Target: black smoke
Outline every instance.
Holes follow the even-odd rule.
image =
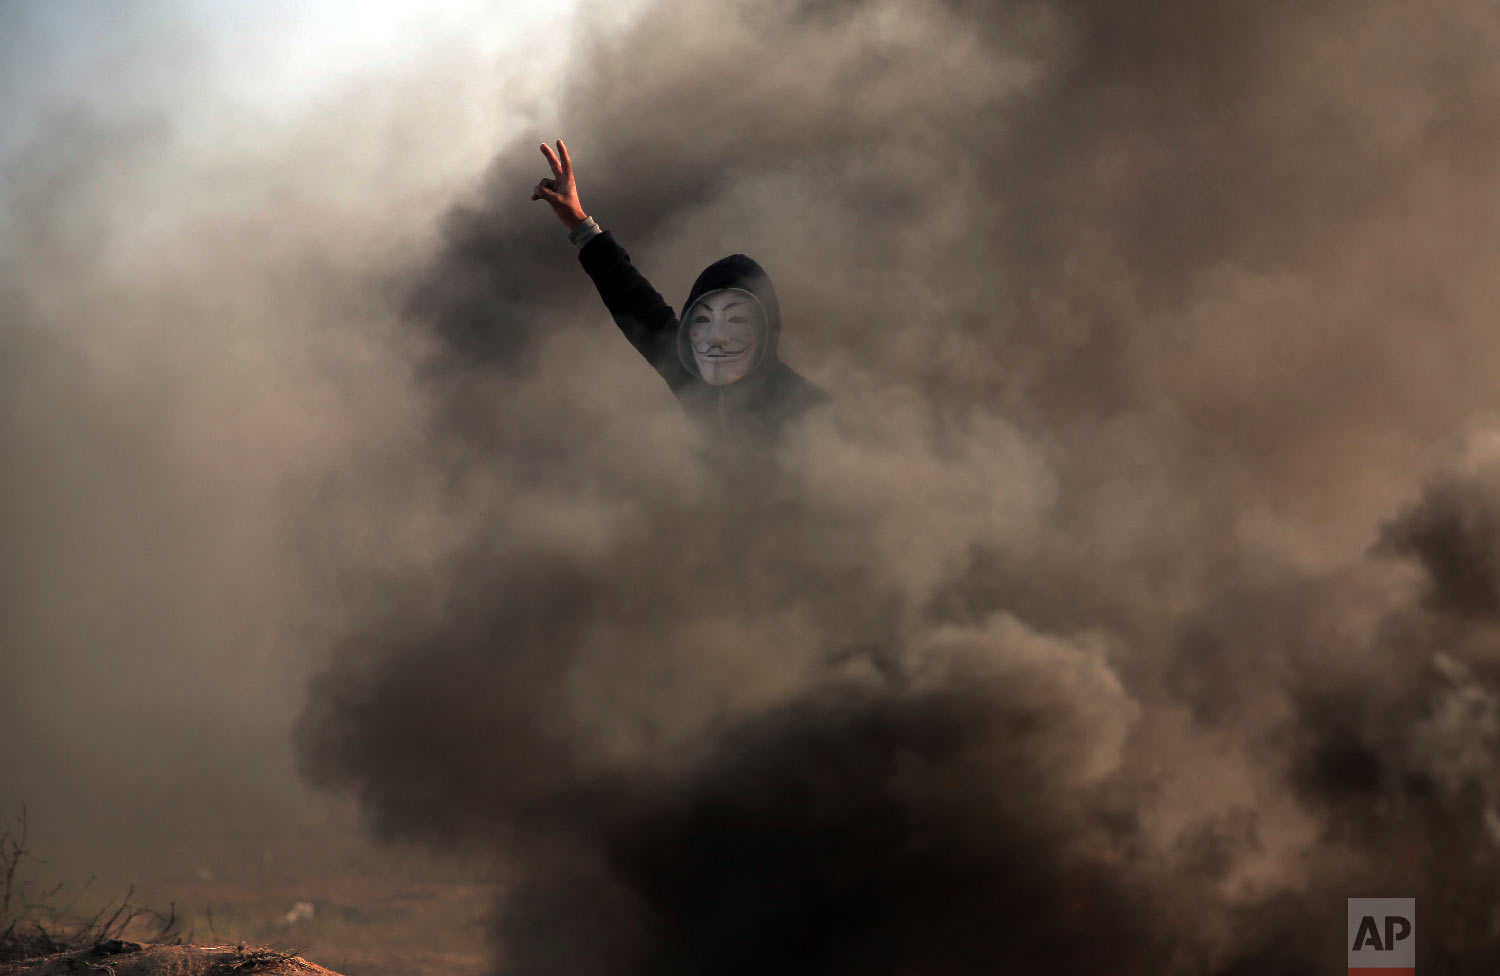
[[[298,732],[305,771],[319,784],[355,792],[380,835],[464,848],[502,863],[513,881],[496,912],[497,970],[516,973],[924,972],[1309,973],[1339,967],[1345,897],[1379,894],[1418,898],[1422,967],[1479,974],[1500,963],[1495,617],[1495,496],[1483,413],[1500,393],[1486,300],[1500,260],[1481,217],[1500,144],[1485,109],[1500,86],[1489,48],[1497,27],[1482,3],[1015,2],[1000,4],[655,4],[624,30],[579,37],[556,127],[572,147],[582,200],[674,302],[705,263],[736,250],[766,266],[783,298],[787,361],[836,394],[837,410],[790,443],[776,465],[728,486],[701,470],[669,397],[609,325],[551,214],[528,200],[541,160],[526,138],[492,160],[481,190],[444,217],[442,243],[410,283],[405,321],[434,345],[420,375],[433,418],[425,455],[457,531],[441,559],[382,593],[313,690]]]

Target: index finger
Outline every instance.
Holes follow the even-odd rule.
[[[545,157],[555,177],[563,178],[563,171],[558,158],[554,153],[551,147],[544,143],[541,146],[541,150]]]
[[[564,174],[565,175],[571,176],[572,170],[571,158],[568,150],[564,142],[559,138],[556,143]]]

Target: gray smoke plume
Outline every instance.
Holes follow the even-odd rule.
[[[0,429],[4,674],[0,718],[5,800],[71,776],[70,796],[115,836],[179,831],[136,786],[196,784],[195,810],[281,825],[304,803],[273,750],[300,707],[295,744],[308,781],[356,797],[378,835],[454,848],[501,864],[511,882],[495,911],[496,970],[517,973],[801,972],[1309,973],[1338,967],[1347,896],[1416,896],[1423,971],[1488,974],[1500,963],[1497,657],[1497,358],[1488,308],[1500,271],[1493,231],[1497,19],[1482,0],[1269,2],[743,3],[664,0],[629,18],[583,16],[560,91],[492,90],[450,37],[394,75],[356,81],[290,118],[225,121],[191,102],[192,58],[141,57],[103,107],[45,117],[4,165]],[[836,398],[767,465],[728,480],[707,467],[671,396],[614,330],[551,213],[526,198],[543,169],[536,142],[567,138],[584,202],[674,304],[708,261],[741,250],[768,268],[782,300],[785,358]],[[483,99],[526,102],[460,164],[452,153]],[[149,15],[120,13],[119,31],[195,46]],[[0,58],[7,87],[45,73]]]
[[[558,126],[573,150],[583,202],[674,302],[708,260],[739,249],[767,266],[783,298],[787,360],[835,392],[838,405],[767,468],[725,485],[697,469],[668,397],[611,328],[550,215],[526,199],[541,161],[524,142],[493,160],[482,192],[447,214],[442,248],[413,282],[407,320],[439,341],[424,375],[454,509],[472,513],[473,534],[411,599],[395,595],[316,683],[299,735],[314,780],[356,792],[382,834],[488,849],[514,872],[496,926],[501,971],[520,973],[798,972],[1304,973],[1338,967],[1343,898],[1380,891],[1420,899],[1422,965],[1477,974],[1500,962],[1500,815],[1496,809],[1495,470],[1482,457],[1497,380],[1485,298],[1498,270],[1483,211],[1500,145],[1482,110],[1500,80],[1488,51],[1499,26],[1483,4],[1301,3],[716,4],[658,3],[625,32],[579,40]]]

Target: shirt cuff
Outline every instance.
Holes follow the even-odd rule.
[[[581,248],[592,239],[602,233],[602,229],[592,217],[586,217],[584,221],[580,223],[568,232],[569,240],[577,247]]]

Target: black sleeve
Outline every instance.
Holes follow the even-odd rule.
[[[580,250],[579,260],[594,283],[607,309],[626,338],[652,365],[674,391],[692,382],[693,378],[679,360],[676,347],[678,320],[673,310],[640,272],[633,266],[627,253],[613,238],[611,232],[605,231],[588,241]]]

